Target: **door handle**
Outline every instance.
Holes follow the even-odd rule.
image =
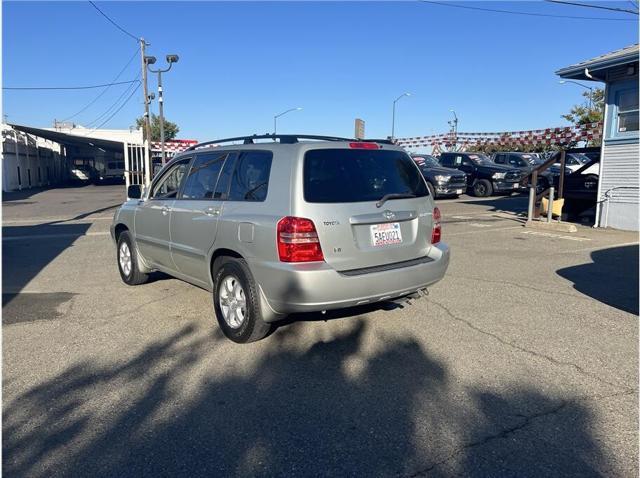
[[[204,213],[209,216],[219,216],[220,212],[220,210],[216,208],[212,207],[209,207],[204,210]]]
[[[167,215],[171,210],[168,206],[163,206],[161,209],[163,215]]]

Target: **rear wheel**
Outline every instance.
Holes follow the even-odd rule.
[[[263,321],[260,306],[258,291],[249,268],[244,260],[228,257],[216,264],[217,268],[214,272],[214,291],[213,296],[216,318],[224,335],[231,340],[238,343],[246,343],[260,340],[268,334],[271,328],[270,324]]]
[[[148,279],[148,275],[140,271],[137,261],[137,255],[134,242],[131,237],[130,233],[128,231],[124,231],[118,236],[117,247],[117,261],[120,274],[123,281],[128,285],[137,285],[145,283]]]
[[[486,197],[490,196],[493,192],[493,188],[491,184],[488,180],[479,180],[473,185],[473,190],[474,196],[481,197]]]

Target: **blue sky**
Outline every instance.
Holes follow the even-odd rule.
[[[215,2],[100,2],[96,4],[124,28],[151,43],[148,52],[162,61],[166,53],[177,53],[181,59],[163,79],[165,94],[165,117],[180,124],[180,137],[200,140],[272,131],[273,115],[298,105],[304,109],[279,118],[279,132],[353,135],[353,118],[364,118],[368,137],[384,137],[390,134],[392,101],[406,90],[413,94],[397,103],[396,137],[415,136],[447,131],[452,107],[458,113],[460,131],[497,131],[542,128],[567,124],[560,116],[581,99],[579,86],[557,84],[556,69],[637,42],[638,26],[634,21],[594,21],[488,13],[416,2],[229,3]],[[135,42],[106,21],[88,2],[3,2],[3,86],[69,86],[110,83],[136,51]],[[54,118],[63,119],[79,111],[102,90],[66,91],[3,91],[3,110],[9,122],[50,127]],[[614,12],[537,2],[467,2],[462,5],[551,14],[619,18],[635,18]],[[110,108],[128,87],[123,85],[112,87],[88,109],[71,120],[88,125]],[[142,112],[142,94],[139,90],[105,127],[128,128]],[[139,58],[135,58],[119,79],[133,80],[140,71]],[[608,5],[630,8],[630,2],[602,2]],[[150,90],[156,90],[155,77],[150,77]]]

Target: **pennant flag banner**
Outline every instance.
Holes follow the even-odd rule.
[[[456,134],[452,132],[427,136],[402,138],[396,140],[397,144],[406,148],[431,147],[438,150],[454,147],[459,150],[468,150],[480,146],[504,145],[525,146],[565,145],[576,142],[599,139],[602,137],[602,123],[597,122],[576,126],[561,127],[524,131],[469,133],[460,132]]]

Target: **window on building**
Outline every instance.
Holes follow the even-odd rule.
[[[639,102],[638,89],[635,88],[619,91],[617,95],[617,114],[618,118],[617,125],[617,131],[622,133],[639,130]]]

